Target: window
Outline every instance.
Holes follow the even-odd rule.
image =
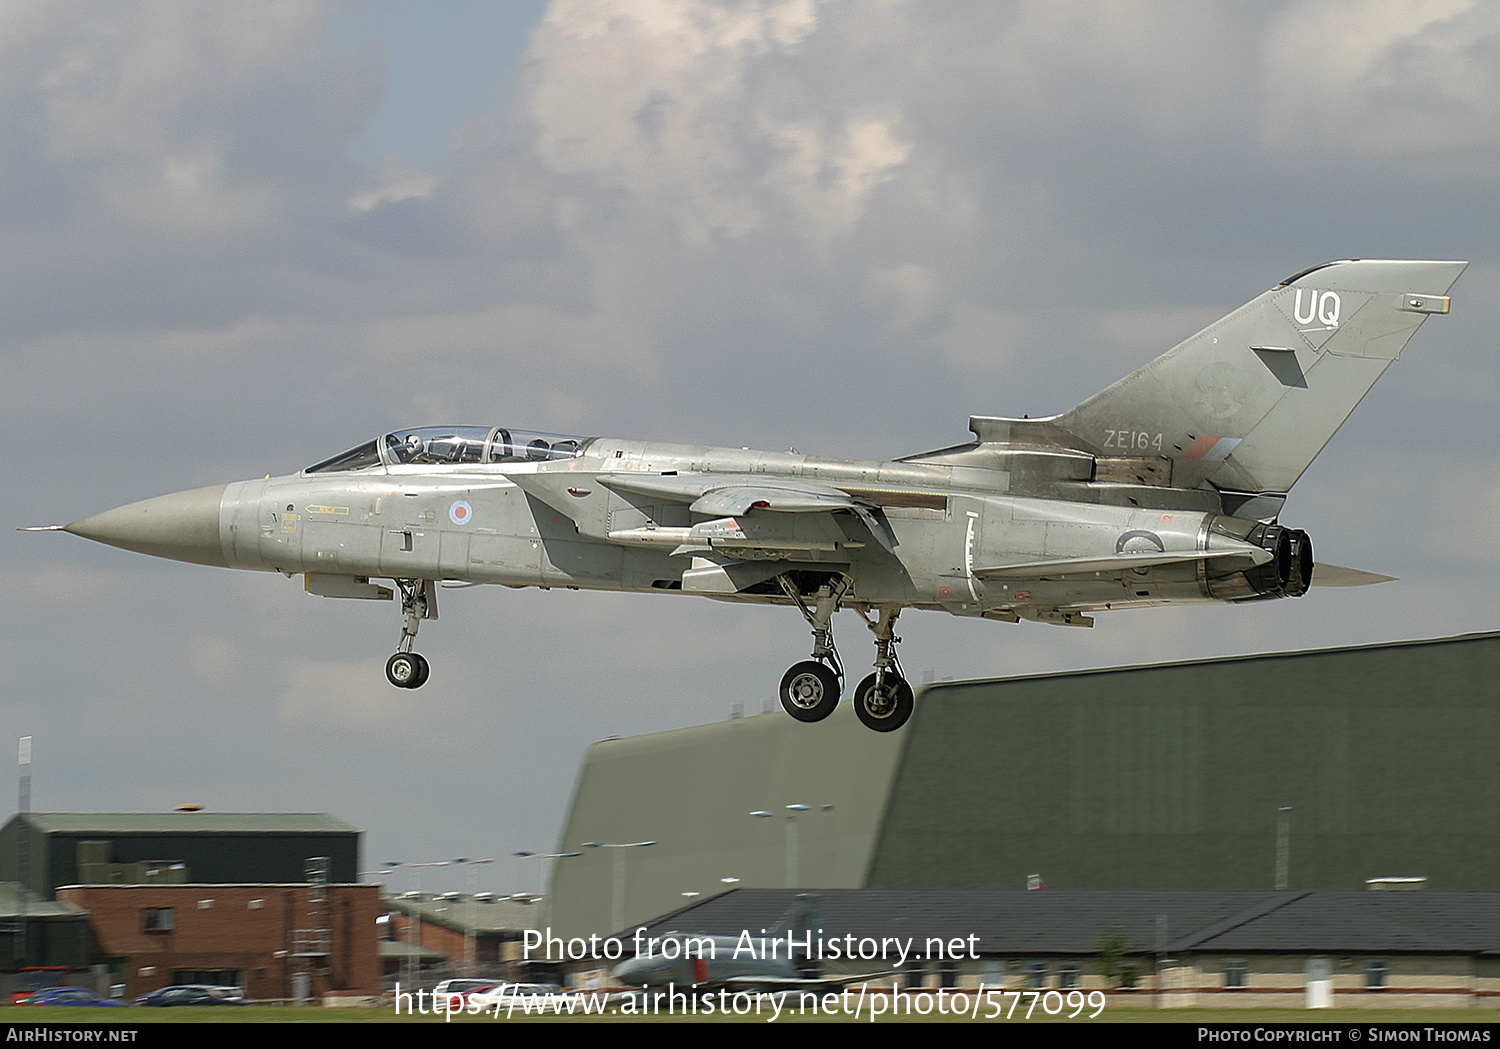
[[[987,958],[981,962],[980,979],[986,988],[1002,988],[1006,986],[1006,978],[1009,968],[1007,962],[1001,959]]]
[[[1229,959],[1224,962],[1224,988],[1229,989],[1242,989],[1248,987],[1248,963],[1243,959]]]
[[[1044,989],[1049,967],[1043,962],[1030,962],[1025,969],[1025,988],[1030,989]]]
[[[1059,970],[1058,979],[1058,988],[1065,990],[1079,988],[1080,972],[1077,966],[1069,964]]]
[[[143,931],[148,933],[157,932],[171,932],[175,927],[175,909],[168,907],[163,908],[145,908],[143,912]]]
[[[231,987],[240,988],[244,987],[243,970],[235,969],[210,969],[196,970],[182,969],[173,971],[173,983],[184,985],[212,985],[219,988]]]
[[[1387,988],[1388,967],[1386,961],[1378,959],[1366,960],[1365,967],[1365,989],[1370,990],[1383,990]]]

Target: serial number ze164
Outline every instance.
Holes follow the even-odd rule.
[[[1163,435],[1159,432],[1155,434],[1143,431],[1109,429],[1104,431],[1105,435],[1104,447],[1108,449],[1137,451],[1147,450],[1162,451]]]

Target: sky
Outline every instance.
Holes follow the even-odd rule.
[[[907,613],[901,655],[913,680],[959,679],[1443,636],[1500,625],[1500,459],[1491,433],[1499,404],[1500,7],[1475,0],[1256,0],[1221,3],[694,0],[398,3],[9,0],[0,13],[0,407],[13,450],[4,458],[0,726],[33,740],[33,808],[43,811],[160,811],[188,801],[218,811],[328,811],[365,831],[365,866],[495,857],[494,865],[427,870],[423,889],[540,890],[543,870],[510,854],[578,846],[558,839],[576,773],[588,743],[770,710],[782,672],[809,649],[797,612],[651,594],[443,590],[440,618],[420,634],[433,674],[419,693],[389,688],[382,669],[401,632],[393,605],[313,598],[299,580],[170,563],[20,526],[64,523],[147,496],[299,469],[396,427],[455,422],[885,460],[964,441],[969,415],[1046,415],[1067,409],[1293,273],[1334,258],[1468,259],[1448,316],[1431,319],[1291,493],[1281,520],[1310,532],[1319,560],[1399,577],[1397,582],[1250,606],[1102,613],[1091,631]],[[849,611],[837,618],[846,663],[865,663],[865,634]]]

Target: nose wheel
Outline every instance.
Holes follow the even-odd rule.
[[[422,655],[412,652],[398,652],[390,657],[386,665],[386,675],[390,683],[396,687],[416,689],[422,686],[428,678],[430,669],[428,661]]]
[[[419,688],[427,681],[430,669],[428,661],[412,650],[421,620],[437,618],[436,589],[431,580],[395,579],[401,595],[404,624],[397,651],[386,663],[386,675],[389,682],[396,687],[412,689]]]

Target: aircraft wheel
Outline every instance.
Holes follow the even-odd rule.
[[[883,688],[876,689],[876,675],[871,674],[860,683],[854,694],[854,703],[857,716],[866,727],[879,732],[889,732],[900,728],[909,720],[914,708],[913,690],[904,679],[892,673],[886,673]]]
[[[788,670],[781,683],[780,698],[784,709],[797,720],[809,723],[821,721],[832,713],[840,699],[840,682],[837,674],[825,664],[811,659],[796,664]]]
[[[430,669],[427,659],[418,654],[398,652],[389,659],[386,666],[386,674],[389,682],[396,687],[407,688],[419,688],[427,679]]]

